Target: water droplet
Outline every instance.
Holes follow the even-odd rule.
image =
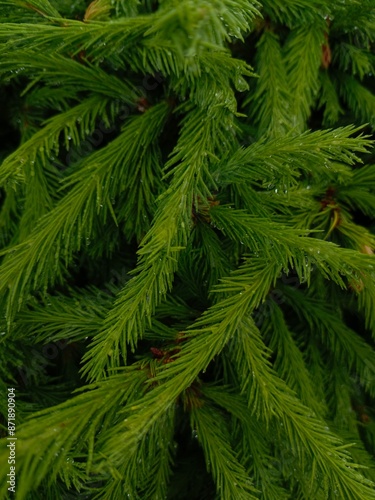
[[[236,90],[237,89],[239,92],[243,92],[249,89],[248,85],[246,81],[243,77],[238,77],[235,83]]]

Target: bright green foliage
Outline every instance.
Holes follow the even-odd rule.
[[[373,146],[375,123],[375,1],[342,0],[77,0],[0,0],[0,392],[0,499],[8,497],[7,387],[16,389],[16,499],[249,499],[282,500],[375,499],[375,265],[374,258],[375,174]]]

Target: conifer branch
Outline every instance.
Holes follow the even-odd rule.
[[[336,360],[351,369],[355,368],[355,371],[359,378],[360,383],[373,395],[375,390],[375,351],[365,341],[361,339],[350,329],[337,320],[337,312],[330,311],[325,304],[306,296],[299,291],[295,289],[284,287],[285,294],[291,307],[296,311],[299,316],[304,318],[309,326],[312,335],[319,333],[320,341],[326,345],[334,356]],[[309,308],[305,309],[308,302]]]
[[[351,210],[359,209],[365,214],[371,217],[375,209],[375,169],[374,165],[368,165],[354,171],[350,184],[341,186],[337,193],[338,199],[349,206]]]
[[[305,0],[291,0],[287,2],[283,2],[282,0],[262,0],[262,4],[267,15],[281,23],[293,27],[301,23],[309,23],[316,20],[320,17],[322,12],[328,13],[332,6],[327,0],[315,0],[311,1]]]
[[[273,184],[277,181],[283,186],[296,183],[295,177],[300,175],[300,169],[304,173],[318,174],[320,179],[337,179],[338,174],[343,178],[350,178],[352,174],[348,166],[361,161],[357,153],[366,152],[372,143],[365,137],[350,138],[349,136],[359,130],[351,126],[338,129],[303,133],[296,138],[290,135],[267,142],[258,141],[244,149],[240,149],[230,157],[226,158],[215,167],[214,179],[219,183],[241,182],[246,179],[255,182],[262,178],[264,186],[269,182]]]
[[[290,264],[296,271],[302,282],[309,281],[313,263],[317,266],[324,275],[328,276],[342,286],[345,286],[342,279],[342,275],[359,280],[354,274],[366,269],[366,276],[373,276],[373,260],[371,256],[367,256],[356,251],[340,248],[333,244],[325,241],[307,237],[295,229],[289,229],[276,223],[269,223],[251,216],[244,211],[237,211],[222,207],[213,207],[210,212],[213,220],[225,234],[234,239],[244,242],[254,253],[262,256],[266,261],[272,257],[268,250],[272,247],[273,259],[286,269]],[[234,288],[229,287],[222,291],[233,291],[241,286],[241,273],[251,269],[246,267],[246,263],[240,270],[238,278],[223,278],[222,283],[232,283]],[[339,253],[341,257],[341,261],[336,260]],[[258,241],[264,237],[263,242]],[[274,246],[269,246],[270,241]],[[345,262],[346,269],[342,266]]]
[[[255,92],[248,97],[245,103],[250,103],[250,116],[258,123],[258,138],[266,135],[272,139],[284,135],[293,128],[290,111],[294,97],[290,92],[287,82],[287,77],[284,65],[282,53],[278,37],[270,30],[265,30],[258,43],[257,50],[257,55],[258,59],[255,69],[259,76]]]
[[[17,493],[20,499],[24,499],[31,483],[35,489],[47,474],[53,464],[53,479],[61,471],[68,472],[64,466],[67,458],[77,458],[87,445],[88,449],[88,463],[85,469],[89,470],[93,457],[93,445],[95,436],[99,428],[105,429],[111,426],[117,417],[116,406],[121,405],[142,387],[147,377],[146,372],[135,367],[132,370],[133,377],[118,375],[95,389],[94,386],[86,387],[86,392],[58,406],[53,414],[44,411],[33,414],[33,420],[28,424],[26,423],[18,434],[20,441],[17,451],[20,470],[20,479]],[[1,480],[5,479],[6,469],[2,468],[0,475]],[[5,446],[1,452],[1,458],[6,452]],[[41,466],[40,458],[41,454],[44,458]],[[35,475],[36,468],[38,472],[37,479]],[[5,483],[1,481],[2,488]]]
[[[321,62],[321,56],[322,46],[324,39],[324,21],[316,19],[315,23],[308,26],[302,26],[298,29],[293,30],[286,42],[285,47],[285,61],[290,89],[291,94],[293,97],[293,104],[289,112],[293,118],[293,125],[296,132],[303,132],[306,127],[306,119],[310,113],[310,109],[314,102],[319,89],[318,73]],[[305,50],[309,50],[309,58],[304,57]]]
[[[221,386],[204,386],[202,389],[203,395],[225,410],[236,419],[236,424],[233,425],[235,435],[238,435],[241,446],[239,456],[243,459],[245,463],[249,463],[249,468],[254,476],[255,482],[255,486],[261,491],[264,498],[271,499],[277,498],[285,500],[288,496],[287,491],[281,486],[282,478],[280,473],[275,466],[275,461],[270,455],[272,443],[265,439],[265,428],[262,423],[255,419],[243,398],[229,388]],[[272,482],[269,475],[266,471],[272,470]]]
[[[375,64],[374,55],[369,50],[347,43],[342,43],[338,45],[336,50],[333,55],[333,61],[337,62],[338,68],[344,72],[350,71],[354,76],[358,76],[361,81],[364,77],[374,71],[374,62]]]
[[[217,410],[213,407],[206,404],[200,408],[193,408],[190,413],[191,417],[191,426],[197,434],[198,441],[201,442],[205,455],[207,466],[212,473],[217,486],[217,491],[226,498],[230,498],[247,499],[252,500],[257,498],[258,491],[254,488],[250,479],[243,466],[238,462],[233,451],[230,446],[230,436],[227,427],[223,418]],[[220,442],[220,446],[216,445]]]
[[[79,293],[71,291],[72,296],[68,297],[62,294],[48,295],[32,302],[20,312],[18,325],[12,333],[13,338],[23,338],[35,336],[38,342],[44,343],[64,339],[72,342],[86,339],[93,336],[101,326],[105,316],[113,301],[113,297],[106,292],[98,289],[92,289]]]
[[[5,194],[5,199],[2,204],[0,211],[0,247],[2,248],[7,246],[16,233],[18,228],[15,222],[19,216],[19,207],[17,204],[17,198],[15,193],[13,189],[4,190]]]
[[[275,370],[286,383],[293,390],[304,405],[309,407],[316,415],[322,415],[322,407],[316,396],[312,378],[310,376],[302,353],[288,328],[280,308],[275,302],[271,302],[269,313],[261,328],[263,333],[269,341],[269,347],[276,357],[273,364]]]
[[[33,79],[28,88],[40,81],[45,82],[51,86],[60,86],[63,80],[66,89],[72,88],[76,92],[80,90],[86,90],[98,93],[100,95],[108,96],[116,99],[120,99],[128,103],[133,103],[135,97],[140,97],[139,91],[131,84],[124,79],[120,80],[117,76],[109,74],[99,68],[89,64],[88,62],[84,65],[77,61],[62,56],[58,54],[51,56],[52,55],[33,54],[29,51],[25,50],[18,50],[16,54],[8,53],[8,55],[4,54],[4,58],[0,60],[0,73],[6,74],[10,78],[15,77],[19,73],[26,75],[32,75]],[[18,72],[12,74],[15,69]]]
[[[375,289],[373,220],[375,205],[375,178],[371,151],[374,101],[373,90],[375,12],[372,0],[333,2],[326,0],[95,0],[74,2],[49,0],[0,0],[0,297],[0,392],[16,391],[16,499],[37,498],[137,499],[166,498],[263,498],[267,500],[344,498],[375,499],[372,455],[375,449],[375,350]],[[8,496],[9,458],[6,398],[0,398],[0,498]],[[104,135],[93,144],[94,134]]]
[[[249,405],[261,412],[263,418],[270,419],[274,417],[281,420],[280,424],[291,447],[295,450],[298,457],[299,463],[305,464],[313,460],[311,475],[307,481],[308,495],[315,495],[320,487],[314,480],[317,467],[328,480],[327,493],[335,491],[338,483],[340,483],[340,490],[343,496],[350,495],[350,491],[358,491],[354,483],[358,480],[362,499],[366,498],[366,494],[373,495],[370,482],[362,484],[360,476],[355,472],[356,464],[351,464],[347,466],[345,462],[350,461],[349,454],[343,449],[339,440],[330,432],[328,427],[297,400],[289,388],[274,373],[267,362],[262,366],[253,358],[264,356],[265,349],[259,343],[259,353],[255,350],[254,337],[250,337],[249,333],[257,331],[248,320],[244,325],[244,329],[238,334],[234,344],[235,351],[237,358],[236,365],[239,366],[241,357],[245,377],[241,385],[242,390],[246,390],[249,398]],[[315,457],[304,455],[306,450]],[[322,443],[320,436],[325,434],[325,439]],[[256,365],[259,371],[253,371]],[[327,475],[329,468],[331,476]],[[308,443],[307,447],[301,443]]]
[[[116,366],[121,358],[126,360],[126,344],[134,351],[138,339],[142,337],[145,327],[156,307],[160,303],[171,288],[174,273],[176,272],[179,253],[187,243],[188,236],[191,230],[191,219],[193,206],[198,196],[204,199],[211,194],[206,184],[206,177],[210,178],[208,171],[208,156],[223,148],[223,144],[219,142],[222,134],[215,134],[224,124],[217,120],[224,115],[223,108],[212,108],[207,117],[207,110],[198,109],[190,113],[185,121],[180,140],[176,147],[171,160],[167,163],[167,169],[176,164],[167,176],[173,176],[168,188],[161,196],[159,205],[151,228],[146,235],[138,252],[139,258],[135,276],[119,295],[113,309],[108,315],[103,330],[99,332],[84,359],[85,364],[83,372],[89,376],[92,381],[104,376],[106,367]]]
[[[18,6],[35,11],[38,15],[45,17],[58,18],[62,18],[57,9],[47,0],[1,0],[0,4],[11,6],[13,7]]]
[[[109,100],[100,96],[95,95],[74,107],[49,119],[46,123],[45,126],[24,143],[13,153],[4,160],[0,167],[0,181],[3,186],[11,176],[16,181],[24,180],[24,173],[22,170],[28,165],[33,171],[35,162],[40,162],[42,168],[46,168],[48,163],[48,159],[52,154],[57,156],[59,152],[60,142],[60,136],[62,136],[61,140],[64,144],[67,151],[69,151],[70,145],[78,146],[94,129],[97,119],[101,118],[108,127],[116,112],[116,108],[109,108]],[[108,110],[110,114],[108,117]]]
[[[368,122],[373,129],[375,126],[374,120],[375,102],[375,98],[371,92],[353,77],[342,74],[340,76],[340,85],[339,89],[342,96],[348,106],[353,112],[359,121]]]
[[[320,79],[321,89],[321,94],[319,102],[319,106],[324,106],[324,126],[331,126],[339,120],[339,118],[344,112],[340,103],[337,91],[330,75],[325,71],[321,71],[319,75]]]
[[[106,477],[105,492],[110,498],[115,498],[124,494],[131,495],[137,498],[152,498],[153,494],[157,499],[158,494],[162,496],[166,494],[171,465],[173,464],[174,446],[173,436],[175,420],[175,411],[172,407],[163,417],[140,441],[137,448],[127,455],[127,460],[122,461],[120,466],[111,463],[107,458],[107,462],[102,462],[93,466],[99,469],[104,468],[103,473],[109,469],[111,473],[110,478]]]
[[[332,13],[335,20],[332,29],[334,35],[344,32],[349,34],[351,38],[355,37],[365,44],[367,44],[373,40],[374,40],[375,16],[372,0],[364,0],[359,10],[357,0],[350,0],[347,5],[337,4],[335,5]],[[361,26],[360,32],[357,35],[358,27]]]
[[[74,252],[80,249],[84,241],[89,242],[95,219],[100,216],[105,221],[109,214],[113,217],[112,200],[121,192],[133,188],[133,178],[138,176],[138,168],[129,175],[123,168],[124,164],[132,165],[135,160],[142,161],[142,157],[150,166],[150,157],[145,154],[149,147],[152,151],[154,138],[160,134],[168,112],[168,107],[164,102],[148,112],[153,118],[145,120],[145,114],[131,121],[120,136],[105,147],[88,157],[79,170],[66,180],[65,187],[70,187],[68,194],[60,201],[52,211],[42,218],[33,232],[21,243],[4,252],[10,252],[2,267],[3,281],[0,285],[3,292],[8,291],[7,306],[7,313],[9,321],[20,307],[31,288],[44,290],[50,284],[55,283],[62,275],[62,258],[66,266],[70,264]],[[138,141],[128,150],[124,150],[122,141],[136,137]]]
[[[197,0],[184,2],[163,2],[161,7],[154,15],[140,16],[118,20],[110,24],[97,22],[83,23],[64,19],[62,26],[48,26],[22,25],[8,25],[7,32],[0,30],[0,40],[5,36],[8,48],[17,47],[17,53],[22,45],[30,50],[56,49],[56,41],[60,42],[62,29],[64,33],[64,44],[57,47],[57,52],[71,53],[75,55],[83,49],[89,59],[96,60],[102,57],[103,45],[108,46],[106,57],[114,56],[130,63],[133,69],[139,68],[150,70],[147,60],[155,67],[169,74],[174,72],[176,59],[182,66],[184,57],[194,56],[207,48],[216,48],[223,47],[224,43],[234,37],[242,39],[242,33],[249,30],[249,24],[259,13],[258,2],[247,0],[219,0],[215,6],[205,2],[203,8]],[[137,46],[144,57],[132,62],[127,57],[135,55],[135,51],[130,49]],[[25,29],[27,30],[27,40],[20,40],[19,36],[24,37]],[[10,29],[15,40],[8,40]],[[183,32],[181,33],[181,19],[187,20],[183,25]],[[172,51],[176,57],[174,62],[171,58]],[[100,37],[101,43],[98,49],[97,41]],[[232,9],[234,2],[237,8]]]

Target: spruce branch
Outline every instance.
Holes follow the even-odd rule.
[[[139,0],[115,0],[110,4],[115,8],[116,18],[125,17],[125,18],[134,17],[142,10],[144,10],[148,2],[143,2],[143,9],[142,8]],[[151,12],[151,7],[146,11]]]
[[[183,96],[183,98],[189,97],[198,107],[219,106],[224,106],[230,110],[234,115],[241,116],[237,111],[237,102],[234,88],[239,92],[243,92],[249,88],[246,78],[248,77],[255,76],[250,66],[243,61],[232,57],[231,54],[223,51],[213,51],[209,52],[205,52],[192,59],[185,58],[185,73],[188,78],[182,78],[179,75],[170,82],[177,95]],[[225,128],[218,130],[223,141],[228,142],[228,135],[233,136],[238,130],[234,118],[229,115],[225,117]],[[208,98],[205,94],[209,92]]]
[[[107,58],[113,57],[117,60],[122,60],[130,64],[133,70],[140,69],[153,72],[155,68],[168,74],[178,72],[184,65],[184,58],[193,56],[209,48],[222,48],[227,40],[235,37],[242,39],[242,33],[249,30],[251,21],[259,14],[257,2],[246,0],[235,1],[229,0],[219,0],[214,6],[209,2],[186,0],[182,2],[163,2],[161,8],[151,15],[119,19],[111,23],[92,22],[84,23],[64,19],[60,26],[22,25],[23,31],[20,30],[21,25],[8,25],[6,33],[0,29],[0,39],[5,39],[7,48],[19,51],[22,46],[30,50],[47,49],[61,53],[76,55],[83,50],[89,60],[96,61],[103,57],[103,46]],[[13,40],[9,40],[9,30],[12,30]],[[64,34],[64,43],[61,45],[62,30]],[[27,40],[19,38],[24,36],[26,28]],[[132,59],[138,52],[138,57]],[[237,8],[233,9],[235,3]],[[172,53],[175,57],[171,58]]]
[[[170,408],[161,419],[150,430],[140,441],[137,448],[127,455],[127,460],[124,460],[120,465],[112,464],[107,456],[107,462],[102,461],[98,466],[98,470],[104,469],[102,473],[106,481],[104,488],[106,495],[111,498],[115,498],[125,494],[134,496],[136,498],[150,498],[166,495],[173,457],[175,448],[173,439],[173,435],[175,428],[175,408]],[[93,498],[100,498],[101,492]],[[109,470],[110,475],[104,473]]]
[[[50,55],[34,54],[27,50],[17,50],[16,54],[9,53],[0,62],[0,74],[6,74],[8,78],[14,78],[19,73],[29,75],[32,79],[27,89],[29,89],[38,82],[42,81],[51,86],[59,86],[63,82],[67,89],[90,91],[116,99],[120,99],[126,103],[133,103],[135,97],[140,97],[140,93],[132,84],[120,79],[116,75],[109,74],[97,67],[92,65],[88,62],[84,65],[77,61],[57,54],[53,56]]]
[[[375,287],[374,280],[370,277],[365,276],[361,276],[361,279],[358,296],[357,310],[361,311],[364,315],[366,327],[370,329],[372,333],[372,337],[375,338],[375,311],[373,306],[375,295]]]
[[[269,268],[270,274],[268,280],[264,280],[265,272],[265,267],[253,268],[253,277],[258,276],[252,287],[247,288],[242,294],[233,296],[218,303],[211,308],[210,315],[204,314],[202,318],[195,323],[195,330],[189,331],[188,338],[193,337],[183,345],[179,354],[172,363],[157,374],[157,380],[168,378],[163,384],[150,392],[142,402],[134,408],[139,413],[129,418],[129,445],[137,439],[137,434],[140,430],[140,422],[151,417],[150,426],[155,421],[166,406],[172,403],[179,393],[193,381],[200,371],[205,369],[210,360],[222,350],[224,346],[235,333],[240,323],[251,308],[256,308],[267,293],[272,282],[278,274],[274,266]],[[293,420],[300,434],[307,424],[311,429],[309,438],[318,446],[320,440],[314,437],[310,421],[305,421],[302,425],[298,411]],[[277,393],[281,399],[271,405],[274,411],[286,404],[281,402],[285,396],[285,389],[271,391],[272,396],[271,401]],[[246,349],[245,361],[251,359],[250,353],[255,349],[252,343],[251,350]],[[295,403],[290,403],[284,413],[290,416]],[[337,460],[335,473],[342,475],[342,468]],[[195,367],[193,372],[188,361],[190,356],[194,359]],[[263,393],[258,402],[263,405],[268,400]],[[324,469],[325,457],[323,460],[324,451],[320,451],[321,460],[320,465]],[[152,418],[148,408],[153,400],[153,414]],[[261,380],[269,369],[265,371],[263,362]],[[348,488],[353,488],[352,479],[348,480]],[[259,284],[262,284],[263,293],[259,294]],[[163,403],[157,399],[164,393]],[[247,336],[243,335],[238,338],[245,341]],[[247,368],[245,373],[252,373],[252,370]],[[257,387],[267,387],[260,383]],[[270,411],[266,411],[264,415],[270,415]],[[278,379],[276,387],[282,382]],[[265,352],[265,349],[260,349],[260,353]],[[239,352],[245,353],[242,347]],[[168,400],[164,398],[168,393]],[[110,440],[108,447],[112,446]],[[206,350],[209,345],[211,350]]]
[[[145,327],[156,307],[163,299],[172,286],[173,276],[177,269],[178,255],[186,244],[191,230],[191,221],[193,205],[198,196],[203,199],[211,195],[206,183],[206,178],[210,179],[208,168],[209,155],[223,149],[220,131],[224,124],[219,118],[225,118],[229,114],[221,106],[208,110],[196,109],[186,117],[179,141],[173,153],[171,160],[167,163],[168,177],[173,176],[168,188],[162,193],[152,226],[145,236],[138,252],[139,260],[134,276],[119,295],[113,308],[108,315],[103,330],[99,332],[85,356],[83,373],[89,376],[90,380],[95,380],[104,376],[106,367],[115,367],[121,359],[126,360],[127,343],[133,351],[138,340],[142,338]]]
[[[364,0],[359,6],[357,0],[351,0],[345,5],[338,3],[333,6],[332,13],[335,20],[332,26],[332,32],[335,37],[339,33],[348,33],[351,39],[360,40],[363,44],[367,44],[373,40],[374,40],[375,16],[374,6],[373,5],[372,0]]]
[[[301,132],[305,130],[306,126],[306,120],[310,113],[310,109],[314,102],[319,89],[318,73],[321,62],[321,54],[325,27],[323,19],[317,19],[314,23],[309,26],[302,26],[294,30],[289,36],[285,45],[285,61],[290,91],[293,98],[293,104],[290,109],[290,114],[293,118],[293,125],[296,131]],[[309,50],[309,58],[304,57],[305,50]]]
[[[96,217],[106,220],[109,215],[114,216],[112,201],[119,193],[132,188],[134,180],[139,174],[138,166],[130,174],[123,168],[124,164],[133,165],[135,161],[144,161],[150,166],[150,156],[145,154],[154,148],[154,139],[160,134],[169,110],[164,102],[150,110],[146,120],[146,114],[129,121],[122,134],[102,149],[89,156],[78,170],[65,181],[65,188],[70,188],[67,195],[59,202],[53,210],[44,216],[31,234],[21,243],[4,252],[9,254],[2,265],[3,281],[0,286],[4,290],[8,290],[7,305],[7,313],[9,321],[20,307],[31,289],[43,289],[59,280],[63,272],[62,259],[68,266],[74,253],[80,249],[84,241],[89,241]],[[122,147],[125,140],[133,141],[133,147],[126,150]]]
[[[198,440],[202,445],[205,455],[206,463],[208,468],[212,473],[218,492],[226,498],[253,499],[257,498],[258,490],[253,487],[252,482],[243,466],[239,463],[230,445],[230,435],[225,421],[220,413],[212,406],[206,404],[199,408],[193,408],[190,413],[191,426],[196,434]]]
[[[63,340],[74,342],[93,336],[100,327],[113,301],[113,297],[106,292],[93,287],[93,289],[87,289],[82,293],[71,290],[71,297],[61,294],[45,296],[31,302],[20,313],[18,322],[12,334],[13,338],[34,338],[41,343]]]
[[[3,186],[11,177],[16,181],[25,181],[23,169],[28,165],[32,170],[36,161],[40,163],[42,168],[46,168],[51,155],[57,156],[59,152],[60,139],[68,152],[71,144],[78,146],[84,139],[88,135],[94,130],[97,121],[100,117],[108,128],[116,113],[117,106],[110,106],[110,99],[95,95],[87,99],[83,102],[71,108],[65,112],[58,114],[47,121],[42,129],[25,142],[13,153],[4,160],[0,167],[0,179]]]
[[[33,9],[26,9],[20,6],[16,6],[13,2],[11,4],[9,0],[4,0],[0,2],[1,8],[0,18],[2,23],[23,23],[27,24],[42,23],[44,18]]]
[[[323,12],[328,14],[332,7],[331,3],[326,0],[315,0],[311,1],[305,0],[288,0],[288,2],[284,2],[281,0],[262,0],[262,3],[265,13],[278,22],[294,28],[302,23],[311,23],[312,21],[316,21],[321,17],[321,13]]]
[[[360,383],[373,395],[375,388],[375,353],[371,346],[355,334],[356,333],[342,323],[337,321],[337,311],[334,312],[328,309],[324,302],[313,299],[305,295],[298,290],[288,287],[282,287],[289,304],[296,312],[300,317],[304,318],[308,325],[312,335],[319,335],[319,341],[326,345],[336,360],[351,369],[355,369],[355,373],[358,375]],[[306,308],[307,303],[310,305]]]
[[[268,344],[275,357],[273,365],[275,370],[279,375],[296,394],[303,404],[309,407],[317,415],[322,415],[322,406],[316,396],[313,381],[309,373],[305,362],[304,357],[286,323],[281,309],[275,302],[271,302],[269,313],[261,327],[263,335],[269,340]]]
[[[361,81],[366,75],[371,74],[374,70],[374,65],[375,61],[374,56],[369,50],[347,43],[343,42],[337,45],[333,54],[333,62],[337,64],[338,68],[345,73],[349,70],[353,76],[358,76]]]
[[[186,248],[181,256],[181,263],[178,271],[179,277],[184,276],[185,269],[188,276],[191,272],[191,268],[190,264],[192,256],[195,255],[194,261],[201,274],[197,284],[200,289],[202,283],[207,283],[207,290],[210,290],[213,286],[217,284],[219,279],[229,274],[231,267],[229,260],[225,252],[221,241],[215,230],[206,223],[199,220],[199,212],[197,215],[198,219],[193,230],[189,241]]]
[[[369,278],[373,275],[373,261],[372,256],[366,256],[360,252],[344,248],[340,248],[329,242],[309,237],[297,230],[263,220],[252,216],[243,211],[232,210],[224,207],[212,207],[211,212],[212,219],[225,234],[232,238],[246,243],[255,255],[259,255],[266,260],[273,259],[285,268],[291,267],[296,270],[300,280],[309,282],[313,265],[317,266],[323,275],[335,281],[341,286],[345,286],[341,276],[345,276],[350,279],[359,279],[356,273],[364,271]],[[249,258],[238,272],[239,276],[233,279],[223,278],[222,283],[233,283],[233,288],[229,287],[222,291],[233,291],[241,286],[241,273],[246,272]],[[341,257],[341,261],[336,260],[339,253]],[[268,251],[272,248],[272,256]]]
[[[370,164],[354,171],[350,184],[341,186],[337,194],[339,200],[348,205],[351,210],[359,209],[365,214],[371,217],[374,212],[375,206],[375,169],[374,165]]]
[[[324,106],[324,113],[323,124],[326,126],[331,126],[338,122],[339,118],[344,112],[339,100],[338,94],[332,79],[327,71],[321,71],[319,75],[321,88],[321,94],[319,102],[319,106]]]
[[[246,180],[258,182],[261,178],[264,186],[271,182],[274,186],[277,182],[282,186],[287,186],[295,184],[302,173],[306,174],[319,175],[319,179],[327,178],[327,179],[350,178],[352,174],[348,166],[361,161],[358,153],[365,153],[372,144],[367,137],[348,137],[359,130],[352,126],[330,130],[321,130],[313,132],[305,132],[297,137],[290,135],[265,142],[259,141],[245,148],[237,150],[233,155],[226,157],[215,166],[214,175],[215,181],[222,184]]]
[[[13,7],[17,7],[17,6],[32,10],[42,17],[55,18],[61,18],[61,16],[56,8],[47,0],[1,0],[0,4]]]
[[[255,69],[259,77],[255,91],[246,99],[245,104],[250,104],[250,116],[258,123],[258,138],[266,135],[271,139],[284,135],[293,128],[291,117],[290,109],[293,104],[294,97],[290,91],[287,82],[287,77],[284,65],[283,58],[278,36],[270,30],[265,30],[260,39],[257,45],[257,61]]]
[[[218,406],[226,410],[228,414],[234,417],[235,421],[232,426],[234,435],[238,438],[238,445],[239,455],[244,462],[249,464],[250,473],[254,476],[254,483],[266,500],[275,498],[284,499],[288,498],[288,492],[281,486],[282,478],[275,465],[275,460],[270,456],[272,443],[265,439],[265,428],[259,420],[255,419],[243,396],[236,393],[229,387],[217,385],[213,386],[204,385],[202,388],[203,395]],[[268,471],[272,471],[271,476]]]
[[[93,458],[95,436],[100,428],[104,430],[107,426],[111,426],[116,419],[117,414],[116,407],[123,404],[126,400],[134,398],[134,394],[140,390],[148,375],[144,371],[134,367],[132,371],[132,377],[121,374],[114,377],[98,387],[93,386],[85,387],[86,391],[56,407],[54,413],[50,414],[49,410],[35,413],[31,422],[24,424],[23,429],[18,432],[20,443],[17,448],[17,458],[20,469],[20,477],[17,495],[22,500],[30,489],[31,484],[34,489],[53,468],[53,479],[61,471],[65,476],[68,472],[65,466],[67,458],[79,458],[80,454],[85,450],[88,455],[86,468],[89,472]],[[0,474],[2,494],[6,491],[6,469],[2,468]],[[5,441],[3,441],[2,457],[6,452]],[[40,459],[43,455],[43,461],[42,466]]]
[[[13,189],[4,190],[5,196],[5,200],[3,195],[2,199],[2,203],[0,211],[0,247],[2,248],[7,246],[15,235],[18,229],[17,225],[15,221],[18,220],[20,213],[20,208],[17,203],[17,197]]]
[[[375,183],[372,152],[373,96],[374,1],[270,0],[77,0],[0,0],[0,245],[0,390],[15,387],[17,410],[17,464],[16,499],[51,498],[187,498],[344,499],[375,500],[373,454],[375,447],[374,379],[375,291],[373,218]],[[0,498],[8,494],[7,399],[0,400]],[[105,134],[93,150],[92,137]]]
[[[6,28],[0,29],[0,40],[6,43],[6,47],[10,52],[21,48],[40,51],[49,50],[55,54],[77,56],[82,50],[94,61],[99,58],[98,53],[103,51],[103,47],[108,47],[107,58],[121,49],[128,49],[143,37],[145,30],[152,24],[153,16],[145,16],[134,18],[124,18],[111,24],[105,23],[83,23],[79,21],[66,19],[59,26],[48,24],[44,25],[9,23]],[[105,45],[98,45],[98,39],[102,39]],[[12,33],[12,39],[7,39],[7,34]]]
[[[339,90],[343,98],[358,120],[364,122],[368,122],[373,129],[375,126],[374,120],[375,100],[374,95],[363,85],[353,77],[345,74],[340,74],[340,83]]]
[[[111,432],[104,444],[106,452],[119,460],[123,453],[136,447],[138,441],[163,414],[168,408],[172,406],[179,395],[193,383],[201,371],[205,370],[214,357],[218,355],[235,332],[242,319],[250,309],[257,307],[269,290],[269,282],[274,280],[275,266],[280,267],[274,263],[265,268],[262,261],[257,266],[253,266],[253,274],[249,282],[247,291],[241,295],[234,295],[217,303],[206,311],[186,332],[186,341],[181,344],[181,348],[178,354],[172,357],[173,362],[159,366],[154,377],[149,382],[157,385],[131,407],[127,421],[117,425]],[[120,447],[118,443],[118,436],[127,430],[127,440],[122,442]],[[264,281],[264,271],[268,272],[268,277]],[[113,443],[117,443],[116,451],[113,450]]]
[[[317,487],[314,481],[316,468],[321,471],[328,480],[328,488],[330,492],[338,487],[343,496],[350,495],[352,491],[361,492],[361,498],[374,497],[370,482],[366,482],[355,470],[357,466],[353,464],[347,465],[349,458],[348,453],[342,449],[340,441],[328,431],[324,423],[317,420],[299,403],[278,377],[271,375],[272,371],[265,364],[261,371],[259,385],[266,387],[263,381],[268,372],[268,379],[273,380],[273,389],[269,392],[272,411],[263,413],[270,418],[272,414],[282,418],[286,434],[292,446],[298,452],[300,464],[304,464],[313,459],[313,464],[309,484],[309,492],[315,492]],[[173,399],[186,387],[196,373],[183,367],[186,362],[186,348],[191,348],[193,344],[210,345],[210,353],[194,348],[195,360],[199,360],[200,368],[204,368],[206,364],[205,360],[212,358],[212,342],[208,343],[206,334],[202,344],[202,333],[209,330],[206,325],[207,318],[202,318],[196,325],[202,324],[201,335],[183,346],[179,355],[172,364],[157,375],[157,379],[167,374],[168,380],[148,393],[144,399],[131,408],[137,413],[130,416],[125,424],[119,424],[105,444],[108,453],[118,441],[117,435],[127,429],[128,439],[121,448],[117,449],[116,454],[122,453],[134,446],[140,437],[146,433],[150,427],[172,403]],[[227,334],[228,321],[223,320],[222,329],[219,341],[218,336],[219,330],[215,330],[216,349],[222,350],[223,333]],[[237,312],[243,311],[240,317],[244,318],[244,311],[247,310],[242,299],[236,303]],[[304,456],[305,448],[297,443],[308,443],[309,457]],[[141,430],[140,424],[147,421],[148,425]],[[258,400],[262,405],[266,400],[264,396]],[[238,338],[245,342],[247,336],[243,335]],[[325,441],[321,441],[321,434],[325,434]],[[251,350],[255,349],[252,342]],[[252,359],[245,355],[246,360]],[[238,351],[243,353],[243,347]],[[152,413],[149,412],[152,403]],[[238,317],[235,325],[239,324]],[[252,351],[246,350],[247,355]],[[290,396],[286,397],[289,391]],[[259,351],[264,352],[264,348]],[[160,399],[165,394],[161,402]]]
[[[24,209],[19,224],[19,233],[18,240],[21,241],[27,237],[31,232],[38,220],[49,211],[53,207],[57,197],[56,192],[58,188],[59,179],[60,175],[56,168],[51,165],[46,165],[43,171],[39,162],[33,162],[25,166],[24,171],[26,179],[26,183]]]
[[[261,359],[266,351],[258,337],[259,351],[255,350],[254,336],[250,336],[249,332],[257,332],[253,325],[247,320],[244,324],[244,328],[238,335],[233,344],[237,367],[242,363],[242,390],[246,390],[251,405],[260,411],[263,417],[267,419],[277,418],[292,449],[296,452],[299,463],[305,471],[307,463],[311,463],[310,476],[306,480],[307,495],[316,495],[320,487],[315,482],[315,475],[321,471],[328,482],[326,494],[332,494],[340,483],[339,490],[342,495],[350,497],[352,491],[357,491],[356,482],[361,490],[361,498],[365,499],[367,494],[373,495],[371,483],[364,480],[355,470],[356,464],[345,464],[350,460],[349,455],[336,436],[332,434],[324,422],[315,416],[298,401],[288,386],[279,379],[267,362],[263,362],[263,367],[254,358]],[[325,440],[321,441],[322,434],[326,435]],[[254,371],[256,366],[258,371]]]

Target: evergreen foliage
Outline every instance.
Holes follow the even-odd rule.
[[[373,140],[375,125],[375,0],[93,0],[0,0],[0,309],[0,429],[0,499],[14,497],[8,490],[7,387],[16,387],[16,499],[265,499],[375,499],[375,269],[374,254],[375,174]]]

